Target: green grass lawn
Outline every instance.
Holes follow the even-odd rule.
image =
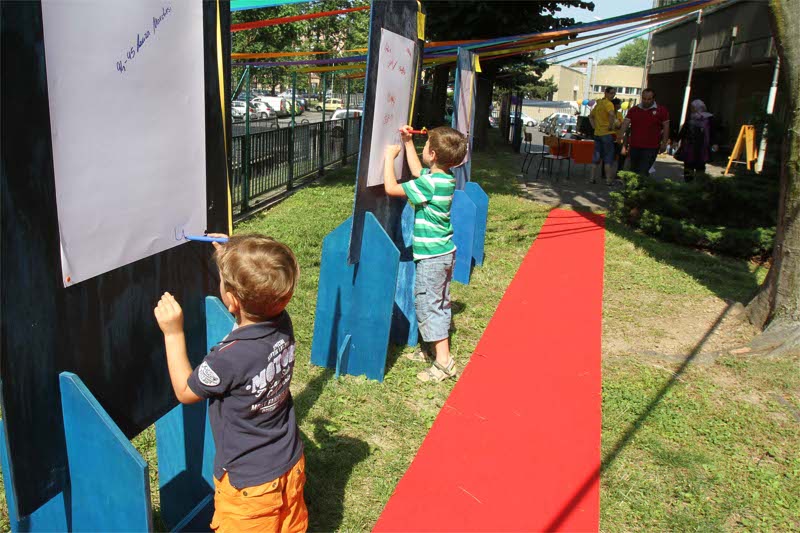
[[[702,354],[704,337],[689,328],[674,352],[654,349],[665,339],[675,337],[677,325],[686,323],[702,333],[712,327],[716,314],[700,311],[719,308],[731,301],[746,301],[765,273],[744,261],[722,258],[659,242],[609,222],[607,235],[603,333],[605,350],[603,368],[603,468],[601,478],[601,530],[606,531],[800,530],[800,400],[800,358],[773,359],[725,353]],[[287,243],[295,250],[301,266],[300,286],[289,307],[296,328],[298,356],[292,388],[308,461],[307,497],[312,531],[370,530],[455,384],[420,385],[415,377],[421,366],[398,356],[405,348],[391,348],[383,384],[348,375],[336,380],[331,371],[309,365],[322,238],[351,214],[355,171],[353,166],[329,173],[323,180],[297,192],[278,206],[237,226],[236,233],[263,232]],[[490,195],[485,265],[475,269],[470,286],[453,284],[454,322],[453,352],[460,367],[466,365],[494,310],[547,216],[548,208],[523,198],[516,187],[519,159],[495,140],[489,150],[474,155],[473,177]],[[156,470],[152,427],[133,441]]]

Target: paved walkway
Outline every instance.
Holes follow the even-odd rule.
[[[554,163],[552,178],[542,171],[537,180],[536,173],[539,160],[537,156],[524,176],[521,172],[522,163],[527,145],[523,144],[519,160],[520,166],[519,182],[525,196],[535,201],[555,207],[563,207],[596,212],[608,210],[609,204],[609,192],[620,189],[619,180],[611,188],[604,183],[590,184],[592,170],[591,165],[571,164],[568,177],[566,161]],[[658,157],[655,166],[655,178],[683,181],[683,164],[672,157],[663,154]],[[707,170],[710,175],[722,175],[725,168],[724,163],[708,165]],[[540,133],[534,139],[533,149],[538,150],[543,146],[535,143],[541,139]]]

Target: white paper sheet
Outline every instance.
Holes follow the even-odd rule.
[[[474,72],[467,70],[460,70],[459,83],[459,92],[457,116],[457,130],[465,135],[469,140],[472,130],[473,106]],[[462,163],[469,161],[470,156],[469,149]]]
[[[384,172],[385,150],[388,145],[401,143],[399,128],[408,123],[411,98],[415,78],[414,62],[416,42],[382,28],[374,107],[373,124],[367,182],[367,186],[383,185],[384,181]],[[396,178],[400,176],[405,155],[403,150],[395,161]]]
[[[126,1],[88,0],[70,1],[43,0],[42,9],[63,278],[65,287],[181,244],[183,234],[202,233],[206,226],[205,128],[202,5],[199,0],[161,1],[146,0]]]

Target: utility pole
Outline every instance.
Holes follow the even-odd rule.
[[[780,57],[776,54],[774,70],[772,82],[769,93],[766,109],[767,120],[773,113],[779,79],[780,65]],[[758,155],[755,167],[756,174],[762,172],[765,158],[767,143],[767,138],[768,128],[766,120],[762,129],[762,131]]]
[[[689,102],[691,90],[691,84],[697,46],[700,36],[702,17],[702,10],[698,10],[696,25],[696,32],[692,44],[692,49],[689,69],[682,110],[679,125],[679,130],[685,123]]]

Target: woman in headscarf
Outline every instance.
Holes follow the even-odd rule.
[[[711,158],[711,152],[717,150],[716,140],[716,133],[712,114],[708,112],[706,106],[702,100],[696,99],[691,102],[691,113],[689,118],[682,128],[679,134],[680,145],[675,157],[684,162],[684,177],[686,182],[693,181],[697,174],[704,174],[706,164]]]

